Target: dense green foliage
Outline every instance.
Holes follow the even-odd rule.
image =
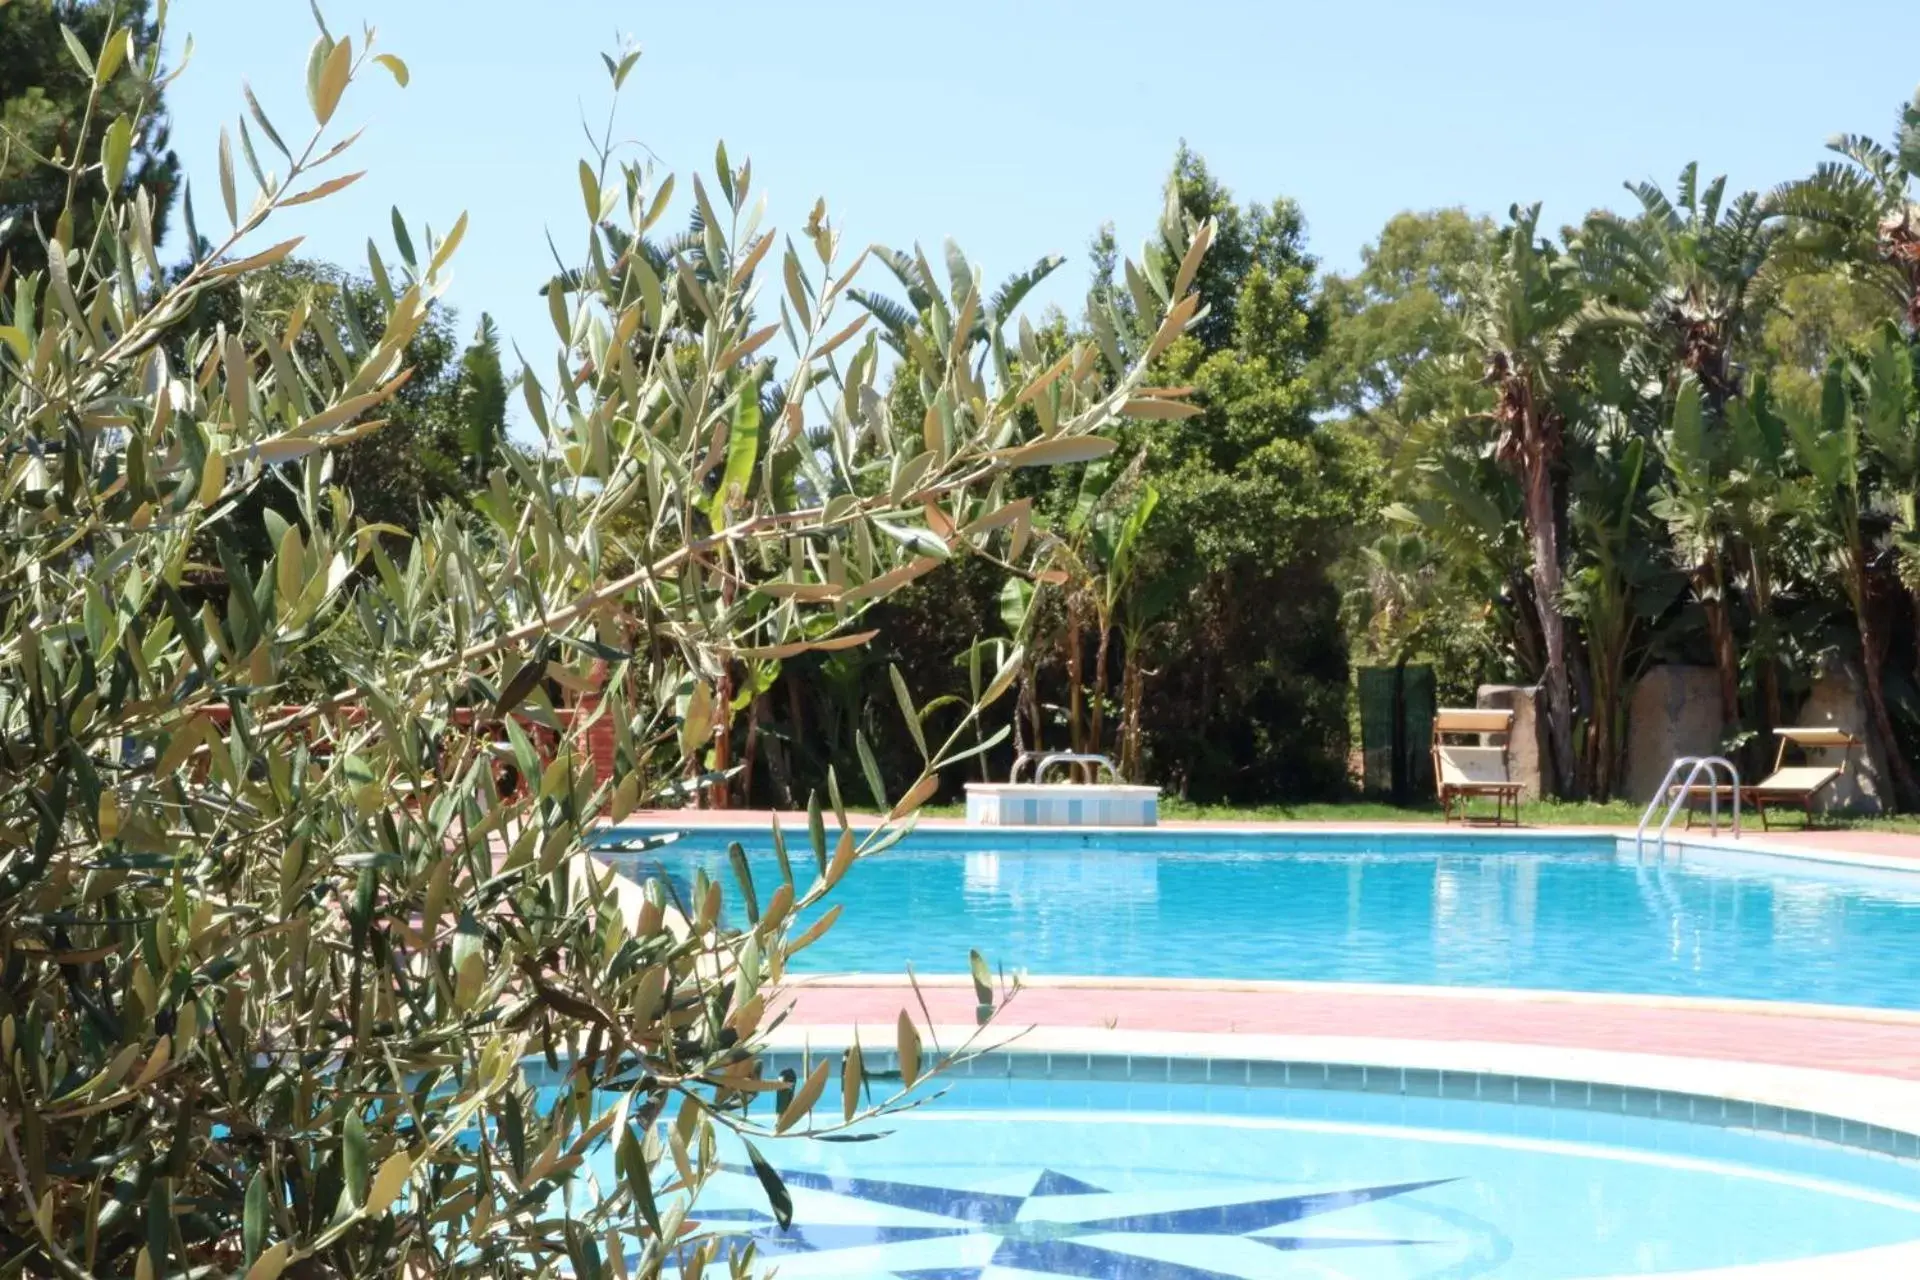
[[[1070,343],[1054,364],[974,361],[974,347],[1005,351],[1011,315],[963,262],[925,307],[940,344],[911,352],[929,415],[916,432],[895,431],[879,381],[879,342],[849,304],[858,266],[821,203],[791,241],[760,225],[749,167],[726,158],[680,187],[699,232],[655,258],[636,250],[674,203],[675,180],[599,146],[580,164],[580,263],[547,290],[558,343],[551,374],[518,378],[538,447],[498,450],[498,359],[484,339],[459,363],[433,309],[466,219],[436,236],[394,218],[394,259],[375,248],[367,286],[286,265],[298,242],[259,235],[283,211],[339,189],[335,119],[353,81],[382,67],[405,85],[405,63],[323,29],[307,61],[308,130],[247,113],[286,164],[246,202],[228,149],[220,177],[229,228],[170,269],[158,257],[152,203],[106,182],[85,239],[35,238],[44,262],[0,298],[0,1273],[64,1278],[602,1276],[751,1270],[754,1250],[689,1214],[722,1157],[754,1166],[782,1223],[792,1200],[756,1148],[720,1139],[828,1133],[899,1102],[855,1047],[794,1077],[768,1077],[760,1051],[789,959],[834,923],[824,901],[861,860],[896,841],[939,778],[1006,733],[982,719],[1023,669],[1017,649],[984,668],[977,696],[939,715],[889,680],[920,765],[898,795],[869,771],[890,822],[853,829],[832,772],[776,883],[755,885],[741,857],[732,883],[619,880],[588,852],[596,826],[727,783],[744,699],[792,661],[859,650],[877,605],[952,561],[1045,572],[1052,553],[1014,489],[1026,471],[1111,455],[1118,420],[1183,403],[1149,384],[1146,359],[1103,366],[1094,343]],[[366,518],[385,490],[347,474],[353,452],[411,416],[410,447],[446,447],[445,486],[476,485],[393,528]],[[1182,267],[1147,263],[1163,349],[1195,315],[1188,286],[1213,227],[1173,211],[1162,231]],[[905,1089],[972,1046],[921,1047],[921,1029],[903,1008],[893,1040]],[[418,355],[454,390],[410,405]],[[97,174],[82,132],[67,163],[76,191]],[[1002,992],[975,956],[976,996],[989,1011]],[[588,1152],[613,1149],[615,1181],[588,1177]],[[616,93],[639,55],[606,59]],[[152,71],[103,62],[103,83]]]
[[[384,427],[339,449],[333,456],[331,480],[346,493],[355,511],[370,524],[413,533],[445,503],[461,503],[482,486],[507,449],[505,382],[495,330],[485,315],[470,346],[459,349],[452,312],[432,299],[402,351],[409,377],[383,405]],[[342,334],[353,347],[375,346],[385,337],[385,318],[394,301],[394,290],[321,263],[291,259],[264,268],[250,278],[247,298],[234,284],[213,288],[197,300],[193,325],[204,330],[220,324],[234,330],[250,320],[292,335],[287,348],[303,365],[342,364],[349,348],[322,335]],[[270,507],[287,520],[297,519],[297,494],[289,484],[269,482],[248,492],[225,522],[239,561],[254,570],[270,562],[276,548],[267,541],[261,511]]]
[[[1920,602],[1910,554],[1920,417],[1910,370],[1920,355],[1920,219],[1907,184],[1920,172],[1920,103],[1901,111],[1892,145],[1837,138],[1839,160],[1765,195],[1730,193],[1689,166],[1673,190],[1632,183],[1633,212],[1598,211],[1553,235],[1524,208],[1484,239],[1457,213],[1395,220],[1354,283],[1341,285],[1333,348],[1361,358],[1328,368],[1331,401],[1375,433],[1389,468],[1388,528],[1360,557],[1356,613],[1375,659],[1429,658],[1448,676],[1462,668],[1544,683],[1560,790],[1605,799],[1618,787],[1633,682],[1650,663],[1676,660],[1716,670],[1725,743],[1758,766],[1769,729],[1794,721],[1814,677],[1837,662],[1860,673],[1872,745],[1893,776],[1889,801],[1919,801],[1906,762],[1920,743]]]
[[[575,264],[548,283],[554,362],[509,378],[486,319],[464,351],[437,300],[466,222],[436,236],[396,218],[362,280],[258,235],[283,210],[339,190],[332,120],[356,77],[403,62],[322,30],[306,67],[313,127],[291,147],[249,96],[239,155],[270,145],[287,170],[243,194],[231,143],[220,147],[224,230],[160,259],[170,175],[147,11],[15,0],[5,30],[7,135],[40,137],[0,165],[11,219],[0,311],[0,1273],[70,1278],[649,1275],[754,1259],[688,1215],[729,1131],[820,1135],[894,1105],[854,1049],[799,1078],[764,1078],[759,1047],[787,961],[833,923],[824,899],[946,785],[1026,747],[1100,749],[1194,801],[1337,795],[1344,782],[1349,661],[1436,660],[1449,692],[1495,672],[1542,683],[1559,789],[1605,802],[1618,790],[1627,700],[1648,663],[1676,659],[1712,668],[1730,744],[1788,720],[1821,662],[1850,660],[1863,672],[1870,726],[1905,801],[1920,713],[1920,102],[1902,112],[1891,144],[1842,138],[1837,162],[1762,197],[1683,175],[1554,232],[1527,206],[1495,225],[1452,210],[1395,218],[1354,276],[1320,279],[1293,203],[1242,206],[1183,148],[1138,262],[1098,238],[1086,310],[1029,323],[1018,308],[1060,261],[1047,257],[993,289],[961,252],[847,251],[823,202],[791,240],[761,226],[749,167],[725,155],[685,189],[602,140],[577,171],[584,218]],[[638,805],[806,800],[779,883],[622,883],[588,853],[593,827]],[[920,1029],[903,1009],[894,1043],[907,1088],[921,1075]],[[510,388],[537,438],[523,450],[503,438]],[[614,1147],[618,1185],[587,1186],[585,1155]],[[891,821],[868,833],[846,821],[847,799],[870,799]],[[791,1200],[749,1145],[777,1219]],[[638,54],[605,61],[616,94]],[[36,50],[49,20],[67,64]],[[980,1003],[1000,995],[976,957]]]
[[[1311,368],[1326,346],[1326,322],[1314,294],[1314,261],[1305,251],[1305,220],[1289,200],[1239,210],[1197,157],[1185,152],[1177,158],[1170,189],[1182,210],[1216,219],[1221,229],[1195,282],[1207,316],[1158,356],[1156,381],[1192,389],[1200,415],[1134,427],[1126,444],[1142,451],[1144,475],[1161,494],[1140,555],[1142,583],[1181,582],[1185,588],[1163,606],[1141,659],[1158,671],[1146,719],[1145,771],[1198,801],[1324,795],[1339,791],[1345,772],[1347,657],[1334,569],[1378,504],[1371,453],[1348,432],[1316,422]],[[1094,303],[1111,299],[1130,329],[1139,304],[1101,279]]]
[[[1827,494],[1790,424],[1818,411],[1834,365],[1855,401],[1885,324],[1910,351],[1920,300],[1920,243],[1907,185],[1917,161],[1910,112],[1889,143],[1839,138],[1836,161],[1767,195],[1731,193],[1689,168],[1672,191],[1632,183],[1625,213],[1601,210],[1556,231],[1520,207],[1503,223],[1453,208],[1395,216],[1349,275],[1320,275],[1297,204],[1239,204],[1193,151],[1179,150],[1163,193],[1168,208],[1219,230],[1190,284],[1200,304],[1184,334],[1155,351],[1137,315],[1165,306],[1141,273],[1121,270],[1110,232],[1094,238],[1085,309],[990,335],[1064,260],[1046,256],[985,295],[959,348],[950,329],[967,263],[881,250],[898,291],[866,281],[851,292],[880,322],[888,431],[898,449],[925,435],[927,360],[945,350],[1015,375],[1049,368],[1075,343],[1099,352],[1094,378],[1146,357],[1154,384],[1187,390],[1190,402],[1123,427],[1113,455],[1013,487],[1032,504],[1035,570],[969,560],[902,588],[875,645],[721,673],[739,722],[722,725],[718,802],[796,804],[833,769],[897,792],[919,773],[918,751],[895,715],[894,670],[925,697],[931,724],[968,702],[986,665],[1024,644],[1008,739],[974,767],[997,777],[1024,748],[1102,750],[1176,794],[1205,802],[1338,797],[1346,791],[1351,667],[1418,660],[1434,664],[1445,702],[1466,701],[1489,679],[1543,684],[1555,787],[1566,795],[1613,795],[1622,771],[1627,707],[1640,672],[1660,661],[1714,668],[1727,744],[1760,764],[1768,729],[1792,719],[1818,672],[1849,663],[1869,688],[1878,755],[1895,763],[1920,743],[1920,539],[1909,534],[1915,480],[1885,430],[1859,444],[1857,498]],[[369,522],[405,529],[478,491],[504,449],[508,377],[487,319],[462,353],[447,313],[430,300],[385,430],[340,449],[333,475]],[[387,282],[292,259],[261,273],[255,310],[280,319],[316,307],[377,343]],[[19,101],[84,100],[90,90],[50,15],[33,9],[8,46],[48,87]],[[674,260],[705,247],[701,212],[677,235],[600,232],[615,292],[632,288],[631,256],[683,290]],[[100,88],[103,105],[146,102],[138,136],[150,198],[156,234],[171,180],[156,92],[116,76]],[[256,509],[292,514],[293,491],[269,484],[251,493],[230,520],[243,564],[271,559]],[[201,320],[237,318],[230,288],[210,294]],[[97,43],[97,5],[61,11]],[[764,418],[784,412],[780,383],[760,387]],[[152,48],[144,18],[131,24],[131,53]],[[327,360],[312,329],[295,343],[309,360]],[[13,167],[46,195],[47,166]],[[773,481],[805,487],[800,467],[786,461]],[[852,487],[871,494],[894,479],[867,472]],[[1144,257],[1173,270],[1167,246],[1149,242]],[[76,204],[99,196],[83,173]]]
[[[1820,673],[1850,666],[1864,686],[1873,751],[1893,775],[1882,801],[1920,803],[1905,762],[1920,748],[1920,547],[1915,412],[1895,354],[1920,359],[1920,218],[1909,185],[1920,171],[1920,107],[1906,108],[1889,143],[1836,138],[1837,160],[1770,193],[1735,193],[1689,166],[1671,190],[1634,182],[1623,212],[1600,210],[1556,231],[1535,208],[1515,207],[1504,223],[1449,209],[1395,216],[1349,275],[1316,276],[1299,209],[1287,200],[1240,208],[1189,150],[1177,154],[1166,192],[1171,205],[1216,219],[1220,237],[1193,281],[1205,308],[1182,338],[1151,354],[1157,383],[1190,388],[1193,407],[1129,427],[1114,458],[1029,491],[1054,560],[1003,602],[989,573],[901,600],[925,646],[893,655],[915,680],[960,696],[968,685],[950,650],[1018,633],[1032,641],[1015,745],[1108,750],[1137,775],[1199,801],[1331,797],[1344,791],[1349,663],[1432,662],[1445,702],[1469,701],[1486,680],[1542,685],[1552,784],[1565,796],[1612,797],[1622,780],[1628,709],[1639,675],[1656,662],[1695,664],[1715,671],[1725,746],[1756,768],[1770,761],[1769,730],[1793,721]],[[1144,350],[1132,317],[1153,295],[1115,267],[1111,235],[1095,240],[1089,307],[1078,320],[1056,315],[1034,335],[1041,353],[1084,333],[1113,354]],[[848,725],[887,705],[884,670],[839,661],[775,698],[797,709],[819,694]],[[816,772],[849,740],[832,732],[810,745]],[[908,370],[892,392],[904,420],[919,413]],[[1140,512],[1120,580],[1105,561]],[[887,313],[898,332],[918,322],[911,300]],[[775,735],[804,741],[807,719],[796,712]],[[911,770],[896,739],[882,771]]]
[[[160,42],[150,0],[124,0],[113,7],[94,0],[11,0],[0,23],[0,288],[9,273],[43,266],[39,237],[56,235],[68,244],[92,233],[95,212],[110,186],[119,199],[145,192],[157,240],[161,237],[175,196],[180,164],[167,146],[167,121],[158,104],[167,78],[159,72]],[[72,166],[73,153],[85,141],[87,168]],[[111,74],[123,62],[138,68],[139,75]],[[57,227],[58,218],[70,209],[71,226]]]
[[[1241,207],[1193,152],[1181,150],[1168,183],[1165,207],[1177,218],[1219,228],[1192,280],[1198,313],[1184,335],[1158,345],[1145,316],[1165,305],[1142,271],[1121,266],[1109,232],[1096,239],[1087,311],[1077,324],[1057,315],[1006,358],[1044,367],[1076,340],[1097,343],[1112,370],[1145,357],[1154,383],[1187,391],[1192,407],[1172,403],[1120,431],[1114,455],[1027,486],[1047,567],[1027,583],[1000,572],[959,574],[897,599],[887,635],[925,638],[893,655],[915,686],[964,698],[970,689],[966,651],[977,642],[1025,640],[1029,654],[1012,743],[991,764],[1002,775],[1016,747],[1105,751],[1179,794],[1206,801],[1337,795],[1345,786],[1348,670],[1338,569],[1380,503],[1375,453],[1358,433],[1316,419],[1315,365],[1327,350],[1327,325],[1299,208],[1287,200]],[[816,772],[852,741],[843,729],[886,705],[885,664],[840,657],[796,672],[767,701],[772,742],[789,743]],[[922,330],[928,287],[904,259],[905,302],[876,299],[903,352]],[[913,364],[902,364],[890,396],[895,422],[916,430],[925,405]],[[896,736],[879,755],[883,773],[910,770],[913,758]],[[1057,261],[1048,259],[1001,290],[1014,297]],[[1177,264],[1176,246],[1154,240],[1142,258]],[[763,802],[783,799],[774,786],[754,793]]]

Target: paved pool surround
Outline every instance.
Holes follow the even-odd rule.
[[[971,982],[960,975],[922,975],[916,992],[900,974],[820,974],[792,978],[779,995],[788,1012],[769,1043],[776,1056],[836,1053],[850,1043],[885,1046],[903,1009],[950,1049],[978,1032],[995,1052],[970,1066],[969,1074],[1130,1080],[1144,1085],[1195,1080],[1280,1084],[1397,1095],[1416,1108],[1427,1098],[1470,1097],[1584,1113],[1572,1123],[1594,1124],[1593,1116],[1672,1116],[1707,1124],[1785,1133],[1910,1160],[1920,1158],[1920,1012],[1777,1002],[1478,988],[1383,986],[1349,983],[1050,977],[1028,979],[985,1032],[978,1031]],[[1847,868],[1920,874],[1920,838],[1877,832],[1812,832],[1743,837],[1677,835],[1675,842],[1801,858]],[[1517,838],[1546,842],[1605,834],[1631,841],[1631,833],[1611,829],[1488,831],[1435,825],[1175,824],[1162,830],[1273,835],[1435,834],[1481,849]],[[1891,1274],[1920,1274],[1920,1243],[1803,1260],[1687,1273],[1731,1280],[1874,1280]],[[645,825],[765,827],[771,815],[658,813],[630,820]],[[920,828],[942,842],[965,839],[964,823],[931,819]],[[788,830],[804,830],[804,815],[782,819]]]
[[[1197,1036],[1220,1042],[1222,1055],[1246,1037],[1356,1038],[1416,1045],[1507,1045],[1533,1053],[1599,1052],[1726,1066],[1739,1064],[1897,1080],[1920,1086],[1920,1014],[1860,1007],[1503,989],[1429,988],[1334,983],[1050,977],[1032,978],[1003,1016],[1005,1026],[1084,1035],[1093,1033]],[[1920,875],[1920,837],[1861,831],[1813,831],[1730,838],[1676,833],[1676,843],[1760,852],[1846,867]],[[787,990],[794,1007],[785,1030],[803,1038],[811,1027],[889,1026],[912,995],[900,974],[824,974],[795,979]],[[1515,833],[1429,824],[1234,824],[1177,822],[1160,830],[1225,837],[1240,831],[1295,838],[1429,833],[1481,850],[1521,839],[1540,842],[1632,835],[1615,829],[1524,829]],[[658,811],[630,818],[633,825],[766,830],[774,815],[762,812]],[[920,976],[936,1022],[971,1023],[971,988],[964,977]],[[928,818],[918,830],[941,844],[968,839],[966,823]],[[805,815],[782,815],[787,831],[805,831]],[[995,842],[1017,847],[1016,832],[999,831]]]

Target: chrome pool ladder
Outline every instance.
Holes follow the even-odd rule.
[[[1729,760],[1719,756],[1684,756],[1674,760],[1660,786],[1647,805],[1636,831],[1635,844],[1636,854],[1644,851],[1647,827],[1664,801],[1668,807],[1655,835],[1659,846],[1664,853],[1668,832],[1676,816],[1689,801],[1696,782],[1704,772],[1709,796],[1710,830],[1717,834],[1719,815],[1719,790],[1718,771],[1725,770],[1732,795],[1731,830],[1736,838],[1740,833],[1740,812],[1741,792],[1738,768]],[[1676,790],[1674,783],[1684,768],[1687,774]]]
[[[1023,766],[1033,764],[1033,783],[1040,783],[1049,769],[1056,765],[1065,765],[1073,767],[1094,766],[1104,769],[1109,778],[1116,782],[1122,781],[1120,772],[1107,755],[1094,753],[1056,752],[1046,753],[1024,752],[1017,756],[1008,776],[1009,784],[1017,784]],[[1097,780],[1099,775],[1096,771],[1092,777]]]

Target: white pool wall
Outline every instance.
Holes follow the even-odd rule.
[[[967,785],[967,818],[970,825],[994,827],[1148,827],[1158,825],[1158,788],[1131,785],[1059,783],[1041,784],[1000,784],[976,783]]]

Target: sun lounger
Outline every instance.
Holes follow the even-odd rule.
[[[1813,804],[1823,791],[1837,782],[1850,762],[1852,749],[1862,741],[1846,731],[1824,726],[1777,727],[1779,745],[1773,771],[1759,782],[1739,788],[1742,802],[1758,812],[1764,829],[1768,828],[1767,807],[1801,807],[1809,825],[1813,822]],[[1797,747],[1804,752],[1843,749],[1841,764],[1786,764],[1789,749]],[[1709,797],[1725,803],[1730,801],[1732,788],[1724,783],[1710,784],[1698,783],[1685,788],[1690,804]],[[1677,796],[1683,788],[1678,784],[1669,790],[1669,798]],[[1691,826],[1691,806],[1687,824]]]
[[[1461,819],[1468,820],[1467,804],[1474,798],[1491,798],[1495,803],[1494,824],[1509,821],[1517,825],[1521,784],[1512,780],[1506,735],[1510,734],[1513,720],[1512,710],[1440,709],[1434,720],[1433,755],[1436,782],[1445,820],[1453,821],[1455,801],[1459,802]],[[1501,746],[1483,745],[1487,734],[1502,735]],[[1472,736],[1473,745],[1447,742],[1448,737]]]
[[[1764,830],[1767,826],[1766,808],[1771,804],[1802,807],[1808,825],[1813,822],[1813,804],[1823,791],[1838,781],[1851,761],[1852,750],[1861,740],[1845,731],[1829,727],[1789,727],[1774,730],[1780,741],[1773,772],[1758,783],[1743,789],[1743,800],[1759,811]],[[1799,747],[1803,752],[1841,749],[1843,753],[1840,765],[1813,764],[1786,765],[1786,757],[1790,747]]]

